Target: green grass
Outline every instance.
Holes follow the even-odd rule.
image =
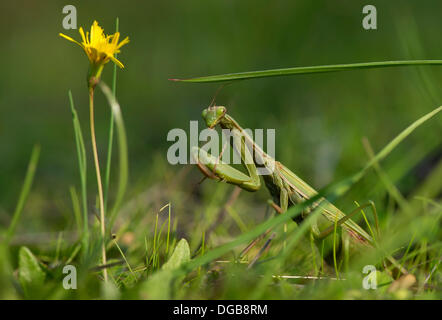
[[[107,27],[115,22],[104,17],[121,16],[121,33],[130,35],[131,42],[120,56],[126,67],[118,76],[118,103],[116,98],[117,68],[106,67],[103,77],[112,87],[96,87],[97,137],[102,168],[107,219],[105,243],[109,264],[101,266],[101,237],[89,133],[83,125],[88,122],[84,91],[85,58],[66,45],[61,46],[53,25],[47,23],[60,15],[58,4],[43,3],[35,19],[22,19],[22,8],[11,3],[4,12],[22,24],[2,34],[7,44],[3,53],[10,63],[4,66],[5,77],[0,78],[2,93],[2,173],[0,217],[0,299],[418,299],[442,299],[440,263],[442,255],[441,212],[442,176],[440,107],[440,59],[440,46],[430,31],[439,30],[441,1],[432,0],[428,7],[405,2],[400,8],[387,2],[377,4],[380,13],[392,19],[373,33],[360,29],[360,4],[356,2],[342,8],[339,17],[334,6],[310,2],[291,2],[276,4],[231,1],[211,3],[210,8],[177,0],[166,6],[160,3],[139,4],[139,11],[127,10],[127,5],[113,1],[105,10],[93,2],[81,4],[80,26],[98,18]],[[172,127],[186,128],[189,120],[199,119],[202,107],[208,105],[220,81],[236,83],[223,88],[216,100],[246,127],[277,128],[277,158],[348,214],[372,201],[379,216],[378,222],[370,213],[369,206],[351,217],[377,240],[375,249],[357,245],[332,222],[323,226],[334,231],[324,242],[311,237],[310,227],[318,212],[313,212],[297,228],[291,219],[313,200],[291,208],[285,215],[275,216],[267,203],[270,194],[265,188],[255,193],[242,192],[230,185],[201,180],[201,173],[193,166],[171,166],[165,159],[166,150],[165,133]],[[365,290],[362,286],[364,265],[377,267],[378,290]],[[78,277],[77,290],[63,290],[63,266],[75,265]],[[166,81],[174,75],[216,74],[182,81],[207,83],[200,85]],[[249,242],[272,226],[274,230],[243,255]],[[348,64],[339,62],[400,59],[396,61]],[[48,54],[47,46],[64,50],[61,55]],[[263,69],[269,70],[229,74],[224,72]],[[109,281],[103,282],[103,267],[108,269]],[[399,270],[404,268],[411,274],[407,280]],[[316,65],[311,67],[274,68],[297,65]],[[390,255],[398,262],[395,266],[386,257]],[[59,79],[61,67],[68,76]],[[32,47],[35,53],[30,57],[27,48]],[[42,145],[31,150],[36,140]]]
[[[239,80],[254,79],[259,78],[297,75],[301,74],[322,73],[344,71],[348,71],[358,69],[369,69],[390,67],[413,66],[422,66],[426,65],[430,66],[435,65],[442,65],[442,60],[405,60],[403,61],[384,61],[380,62],[358,63],[333,65],[285,68],[257,71],[226,74],[191,78],[187,79],[170,79],[168,80],[179,82],[199,83],[212,82],[229,82]]]
[[[77,238],[68,239],[61,233],[44,248],[37,245],[29,245],[30,250],[20,245],[21,258],[16,266],[17,244],[5,242],[2,246],[2,283],[17,282],[18,288],[5,286],[1,296],[12,298],[65,298],[82,299],[127,298],[258,299],[310,299],[314,298],[337,299],[370,299],[439,298],[441,274],[438,270],[442,251],[440,235],[441,203],[436,197],[401,196],[401,204],[394,195],[392,182],[387,180],[388,172],[381,168],[382,161],[417,129],[426,130],[425,122],[436,116],[442,108],[438,108],[414,122],[394,138],[376,155],[371,154],[366,166],[350,177],[323,189],[317,197],[290,209],[286,214],[254,223],[250,218],[256,210],[249,203],[255,198],[244,192],[228,206],[238,210],[247,230],[238,229],[235,219],[227,215],[207,240],[203,233],[208,226],[206,220],[214,221],[222,211],[223,200],[231,186],[209,182],[197,185],[197,172],[179,172],[158,183],[154,180],[147,190],[135,192],[123,203],[115,220],[114,239],[107,241],[109,282],[105,285],[99,272],[100,240],[97,220],[92,226],[87,258],[78,255],[79,247],[83,246],[83,223],[76,223]],[[371,172],[373,166],[382,184],[384,192],[380,199],[390,194],[398,206],[385,206],[382,201],[376,201],[377,210],[381,213],[381,236],[377,249],[354,245],[339,251],[333,235],[333,245],[324,251],[324,242],[311,243],[309,235],[310,225],[320,212],[312,212],[298,228],[289,220],[322,195],[334,203],[350,191]],[[12,239],[34,175],[38,152],[38,148],[33,154],[14,218],[5,239]],[[252,268],[247,267],[266,240],[261,242],[240,259],[238,255],[245,245],[271,227],[277,234]],[[65,290],[60,288],[64,275],[60,270],[67,263],[77,266],[79,273],[78,290]],[[376,265],[378,272],[378,290],[366,290],[362,288],[363,266],[369,264]],[[391,253],[415,279],[411,286],[401,287],[402,278],[397,269],[384,258]],[[184,233],[193,251],[203,238],[204,247],[188,260],[185,253],[171,253],[187,249],[175,249]],[[432,180],[439,181],[420,194],[441,194],[440,171],[434,170],[420,185]],[[216,209],[209,214],[207,201],[211,200],[211,194],[218,194],[219,201],[209,204]],[[193,221],[184,221],[182,210],[195,213]],[[73,196],[75,211],[80,211],[79,199]],[[254,204],[262,213],[266,206],[264,202]],[[173,267],[161,268],[168,260],[173,261]],[[289,223],[288,232],[283,232],[283,223]],[[19,276],[16,280],[11,270],[16,268]],[[200,189],[201,194],[197,197],[195,188]],[[166,170],[158,165],[155,171]],[[78,213],[71,220],[79,220]],[[375,222],[364,215],[366,221]],[[354,218],[364,225],[363,220]],[[114,108],[117,121],[119,116]],[[332,260],[325,258],[331,254]]]

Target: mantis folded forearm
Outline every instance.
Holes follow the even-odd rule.
[[[209,128],[214,128],[217,124],[223,129],[228,129],[233,138],[229,140],[233,148],[240,154],[242,162],[247,170],[248,175],[238,170],[198,147],[192,148],[192,155],[203,174],[212,179],[236,185],[248,191],[257,191],[261,185],[260,178],[257,172],[257,168],[266,169],[269,173],[263,176],[266,186],[272,196],[275,208],[282,213],[286,212],[289,207],[314,197],[318,193],[313,188],[282,164],[264,152],[238,123],[226,113],[226,108],[222,106],[211,106],[203,111],[202,116]],[[331,222],[340,226],[349,233],[351,237],[358,242],[373,246],[374,239],[363,229],[349,218],[363,208],[359,207],[352,214],[346,215],[323,197],[311,207],[304,211],[295,221],[299,223],[313,209],[320,209],[324,217]],[[333,231],[333,225],[321,233],[315,224],[312,228],[313,235],[318,238],[323,238]]]

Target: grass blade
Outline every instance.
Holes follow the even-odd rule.
[[[82,228],[82,240],[83,252],[85,255],[88,253],[89,245],[89,234],[88,221],[87,198],[87,168],[86,153],[84,141],[80,123],[77,112],[75,108],[71,91],[69,90],[68,94],[72,116],[74,131],[77,153],[79,168],[81,187],[81,194],[83,211]]]
[[[101,90],[105,96],[108,102],[115,119],[115,121],[117,128],[118,139],[119,153],[119,180],[117,192],[115,202],[110,215],[109,222],[109,227],[112,227],[114,221],[119,208],[123,199],[126,189],[128,181],[128,153],[126,133],[124,123],[121,112],[121,109],[119,104],[112,92],[110,88],[102,81],[98,84]]]
[[[381,68],[390,67],[411,66],[434,65],[442,65],[442,60],[403,60],[401,61],[386,61],[362,63],[342,64],[317,66],[299,67],[295,67],[275,69],[256,71],[233,73],[218,75],[200,77],[184,79],[168,79],[172,81],[198,83],[209,82],[217,82],[241,80],[259,78],[281,76],[285,76],[301,74],[324,73],[360,69]]]
[[[40,154],[40,145],[35,145],[32,151],[31,157],[28,166],[27,171],[23,185],[21,191],[18,202],[13,215],[11,223],[7,231],[6,236],[6,243],[9,243],[13,236],[16,230],[17,225],[20,219],[21,215],[32,185]]]
[[[76,192],[75,187],[71,186],[69,190],[70,191],[71,201],[72,203],[74,216],[76,225],[78,230],[81,230],[83,225],[82,221],[83,221],[81,208],[80,201]]]
[[[111,167],[112,151],[113,144],[114,126],[114,115],[112,111],[110,117],[109,129],[108,144],[108,150],[107,155],[106,168],[104,180],[104,202],[105,212],[107,212],[107,209],[109,185]],[[117,65],[113,63],[112,93],[116,99],[116,92],[117,70]],[[115,22],[116,26],[115,32],[119,32],[119,18],[117,17]],[[115,59],[117,59],[118,53],[115,54]]]

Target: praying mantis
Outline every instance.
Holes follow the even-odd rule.
[[[248,174],[242,172],[222,161],[199,147],[192,147],[191,154],[198,167],[205,176],[211,179],[235,185],[247,191],[258,191],[262,185],[256,168],[267,168],[269,173],[263,176],[265,184],[273,199],[272,206],[280,213],[286,212],[289,207],[300,203],[315,196],[319,193],[285,166],[267,154],[227,112],[225,106],[211,106],[203,110],[202,116],[208,128],[213,129],[218,125],[223,129],[228,129],[233,138],[230,142],[232,146],[239,154]],[[322,239],[334,231],[334,226],[341,226],[356,242],[370,246],[374,246],[374,233],[369,234],[350,218],[359,211],[370,205],[374,213],[376,225],[378,227],[376,211],[372,202],[358,208],[348,215],[344,214],[341,210],[322,197],[309,208],[304,210],[295,220],[299,224],[307,214],[314,209],[321,209],[322,216],[334,224],[321,232],[316,224],[312,224],[312,233],[315,238]]]

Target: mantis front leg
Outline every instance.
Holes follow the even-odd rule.
[[[227,182],[227,183],[236,185],[248,191],[258,191],[261,185],[259,176],[257,173],[257,169],[252,159],[252,156],[244,141],[243,137],[240,131],[234,128],[231,132],[233,138],[233,148],[240,153],[241,161],[244,165],[248,173],[248,175],[227,164],[217,157],[215,157],[199,147],[193,147],[191,151],[192,156],[195,160],[199,168],[205,176],[211,179]]]

